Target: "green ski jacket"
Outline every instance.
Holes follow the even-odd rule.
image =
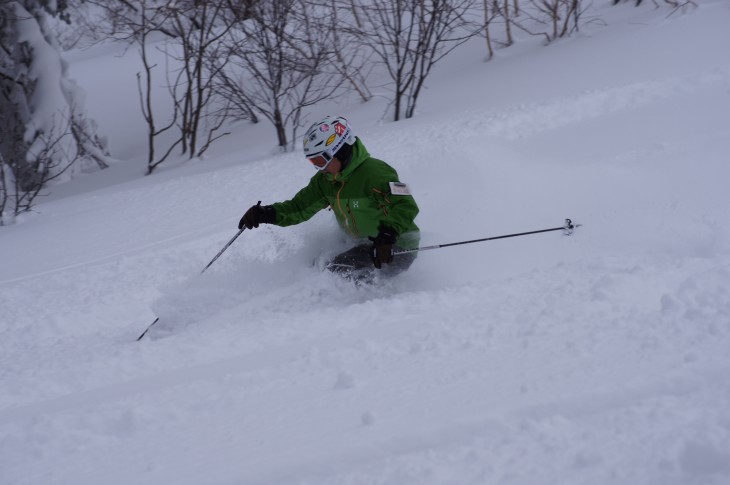
[[[417,204],[405,185],[400,183],[397,173],[392,167],[382,161],[371,157],[358,137],[353,147],[352,159],[342,172],[335,175],[320,171],[312,177],[308,185],[302,189],[290,200],[272,204],[276,212],[276,225],[281,226],[295,225],[310,219],[320,210],[331,207],[339,224],[346,233],[357,239],[364,239],[377,236],[381,226],[389,227],[398,234],[396,245],[406,249],[418,248],[419,240],[419,229],[413,221],[419,211]]]

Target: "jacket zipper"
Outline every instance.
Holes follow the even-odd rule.
[[[337,193],[336,198],[338,209],[345,221],[345,226],[348,231],[351,235],[355,236],[355,235],[350,225],[350,220],[346,212],[342,208],[340,195],[345,186],[345,181],[341,181],[341,186]]]
[[[356,221],[355,217],[350,208],[350,206],[349,202],[348,202],[346,207],[351,220],[352,227],[352,231],[351,232],[355,235],[359,234],[359,230],[358,230]]]

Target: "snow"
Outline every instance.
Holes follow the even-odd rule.
[[[30,101],[34,108],[33,125],[26,134],[27,141],[33,141],[36,131],[50,132],[55,128],[53,124],[58,122],[54,120],[59,117],[64,101],[61,89],[61,79],[64,66],[59,58],[59,54],[55,46],[49,44],[36,20],[30,20],[34,18],[19,2],[14,2],[15,14],[21,20],[17,24],[19,30],[18,41],[27,43],[38,62],[31,64],[27,74],[30,81],[39,83],[34,96]]]
[[[0,483],[5,484],[576,484],[730,484],[730,220],[727,182],[730,178],[730,4],[709,0],[693,11],[667,16],[668,9],[596,6],[607,25],[592,24],[577,36],[546,47],[527,37],[486,64],[481,41],[464,46],[438,67],[414,119],[393,123],[381,119],[387,101],[320,106],[312,117],[335,110],[349,117],[371,153],[392,163],[416,195],[424,246],[560,226],[566,216],[583,225],[571,237],[555,232],[422,252],[408,273],[359,288],[320,271],[323,261],[345,247],[329,212],[294,228],[265,227],[244,232],[205,274],[199,272],[235,234],[239,217],[250,204],[288,199],[313,173],[299,153],[273,155],[274,129],[245,125],[213,147],[205,160],[179,161],[146,178],[136,96],[126,81],[110,95],[109,76],[129,77],[130,58],[109,56],[109,46],[70,56],[70,72],[87,91],[86,105],[120,163],[54,188],[45,201],[0,234]],[[159,315],[160,321],[142,342],[134,339]]]

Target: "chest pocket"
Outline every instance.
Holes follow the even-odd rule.
[[[372,199],[367,197],[347,198],[342,198],[332,200],[331,205],[338,221],[343,228],[352,235],[358,237],[366,237],[377,233],[375,228],[378,226],[379,212],[376,205]]]

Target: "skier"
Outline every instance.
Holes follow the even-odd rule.
[[[257,228],[261,223],[288,226],[306,221],[319,211],[328,207],[332,209],[340,226],[355,242],[355,246],[333,258],[326,266],[330,271],[355,280],[371,280],[374,272],[372,268],[382,269],[384,274],[392,276],[408,269],[416,257],[416,252],[392,255],[395,248],[412,249],[418,247],[420,237],[419,230],[414,221],[419,209],[407,185],[400,181],[396,171],[387,163],[371,157],[361,140],[355,136],[349,123],[344,117],[327,117],[309,127],[304,137],[303,146],[305,155],[318,171],[311,179],[308,185],[302,189],[290,200],[262,206],[260,202],[248,209],[239,222],[239,230]]]

